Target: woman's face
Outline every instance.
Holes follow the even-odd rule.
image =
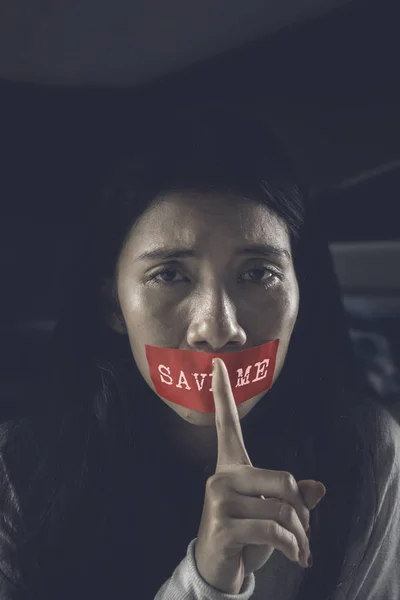
[[[208,193],[202,194],[179,192],[157,197],[133,227],[120,254],[117,266],[117,291],[134,359],[147,384],[156,393],[149,372],[145,351],[145,344],[176,349],[220,353],[244,350],[280,338],[274,381],[278,377],[283,365],[298,312],[299,292],[291,254],[290,238],[283,223],[261,203],[234,196]],[[215,424],[215,414],[201,413],[159,398],[184,420],[194,425],[208,426]],[[243,418],[266,393],[262,393],[238,406],[239,417]],[[181,254],[167,258],[161,255],[178,249]],[[153,256],[141,256],[150,252]]]

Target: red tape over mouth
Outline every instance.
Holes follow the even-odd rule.
[[[145,345],[146,356],[149,367],[150,376],[158,395],[167,400],[182,406],[202,412],[213,413],[215,409],[211,385],[212,371],[212,358],[222,358],[227,368],[236,405],[240,404],[261,393],[268,391],[272,385],[277,353],[279,345],[279,338],[265,344],[241,351],[219,354],[175,349]]]

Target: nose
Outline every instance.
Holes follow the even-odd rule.
[[[198,303],[196,307],[192,312],[192,319],[187,332],[187,342],[190,348],[202,351],[216,352],[228,350],[224,347],[229,346],[229,351],[234,351],[233,345],[238,350],[246,344],[247,338],[245,331],[240,325],[237,319],[235,306],[227,294],[219,292],[214,294],[209,294],[208,299],[203,296],[196,299]]]

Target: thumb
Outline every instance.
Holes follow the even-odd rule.
[[[326,494],[326,489],[324,485],[320,482],[313,480],[302,480],[298,482],[298,487],[302,495],[304,502],[309,510],[314,509],[320,501]]]

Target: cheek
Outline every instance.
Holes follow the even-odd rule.
[[[281,339],[283,344],[287,343],[290,338],[293,328],[297,318],[299,305],[299,298],[297,285],[290,285],[289,287],[277,289],[275,293],[271,293],[261,301],[256,310],[258,327],[262,326],[262,328],[269,338],[278,337]]]
[[[153,390],[153,385],[150,378],[148,365],[145,350],[145,344],[156,346],[168,346],[175,345],[176,329],[173,325],[174,319],[169,318],[170,312],[160,300],[159,296],[152,295],[141,290],[139,285],[136,289],[121,285],[120,292],[120,303],[127,329],[127,332],[132,353],[135,362],[139,370],[150,386]]]
[[[274,381],[276,380],[282,370],[289,347],[290,341],[297,318],[299,307],[299,297],[297,284],[292,292],[286,296],[282,307],[279,330],[277,337],[280,337],[280,342],[277,356],[276,367],[274,375]]]
[[[151,301],[147,294],[141,293],[140,286],[129,285],[125,282],[120,284],[119,293],[119,298],[122,311],[127,327],[129,334],[141,337],[151,328],[154,321],[153,312],[154,314],[154,308]]]
[[[298,315],[299,307],[299,296],[297,284],[294,289],[285,297],[284,310],[284,319],[285,327],[291,334]]]
[[[281,314],[280,319],[280,335],[282,342],[282,347],[288,346],[298,315],[299,307],[299,293],[297,281],[294,281],[292,285],[286,289],[286,293],[282,295],[280,306]]]
[[[119,293],[120,304],[127,324],[136,330],[146,330],[150,327],[158,328],[162,324],[168,323],[168,315],[174,313],[174,308],[176,303],[166,300],[169,298],[159,290],[150,290],[145,288],[141,283],[130,284],[126,281],[120,284]]]

